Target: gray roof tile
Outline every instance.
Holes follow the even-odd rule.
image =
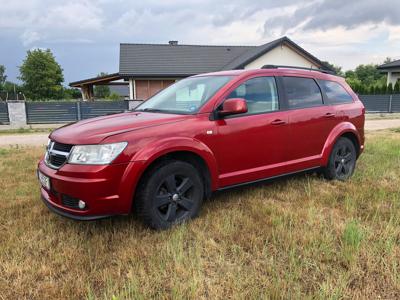
[[[400,66],[400,60],[397,60],[393,61],[389,63],[384,64],[379,66],[378,69],[394,68],[399,68]]]
[[[282,43],[287,43],[296,49],[304,55],[324,68],[329,69],[318,59],[286,37],[281,38],[259,46],[223,46],[201,45],[186,45],[154,44],[120,44],[120,63],[119,74],[122,76],[186,76],[217,71],[243,68],[246,64],[274,48]]]

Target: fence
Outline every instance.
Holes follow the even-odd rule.
[[[400,112],[400,94],[395,94],[393,95],[359,95],[360,100],[362,101],[365,107],[367,112],[387,112],[391,113],[396,112]]]
[[[61,101],[55,102],[51,102],[26,102],[26,115],[28,124],[38,124],[61,123],[67,123],[89,118],[123,112],[129,109],[129,101],[107,101],[85,102],[71,102]]]
[[[118,101],[96,101],[92,102],[72,101],[40,101],[36,102],[14,101],[0,102],[0,125],[5,124],[9,124],[14,127],[22,127],[28,124],[42,124],[67,123],[89,118],[117,113],[132,109],[142,102],[141,101],[129,100],[122,100]],[[400,94],[394,95],[359,95],[360,100],[364,103],[367,112],[400,112]]]
[[[8,106],[6,102],[0,102],[0,124],[9,124],[9,117],[8,110]]]

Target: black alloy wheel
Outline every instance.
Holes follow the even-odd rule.
[[[357,156],[354,144],[351,140],[345,137],[340,137],[334,146],[331,153],[328,164],[324,169],[324,174],[327,179],[335,179],[339,180],[344,181],[350,178],[354,171],[356,163]]]
[[[204,196],[204,188],[201,174],[194,166],[186,162],[171,160],[162,162],[158,164],[146,172],[138,190],[137,196],[135,200],[135,207],[139,217],[141,217],[145,224],[155,229],[165,229],[170,227],[175,224],[184,222],[197,216],[199,212]]]

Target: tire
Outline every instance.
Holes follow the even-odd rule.
[[[135,201],[135,206],[137,214],[146,225],[154,229],[166,229],[175,224],[181,223],[198,216],[204,196],[204,186],[198,170],[190,164],[182,161],[170,160],[158,164],[146,172],[142,181],[138,188],[138,192]]]
[[[338,180],[343,181],[347,180],[351,177],[354,172],[356,163],[357,156],[355,146],[351,140],[345,137],[342,137],[337,140],[331,152],[329,159],[328,164],[323,170],[324,177],[329,180]]]

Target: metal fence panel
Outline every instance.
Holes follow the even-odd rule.
[[[391,112],[400,112],[400,94],[396,94],[392,96],[392,99]]]
[[[93,102],[81,102],[80,107],[81,119],[85,119],[90,118],[107,115],[124,112],[126,110],[128,110],[128,101],[95,101]]]
[[[365,107],[367,112],[388,112],[389,109],[390,95],[359,95],[360,100],[362,101]]]
[[[60,123],[64,123],[73,122],[78,120],[77,107],[77,103],[75,102],[59,101],[55,102],[51,101],[40,101],[36,102],[26,102],[26,106],[27,124],[43,124]]]
[[[0,124],[9,124],[9,117],[8,110],[8,106],[6,102],[0,102]]]

